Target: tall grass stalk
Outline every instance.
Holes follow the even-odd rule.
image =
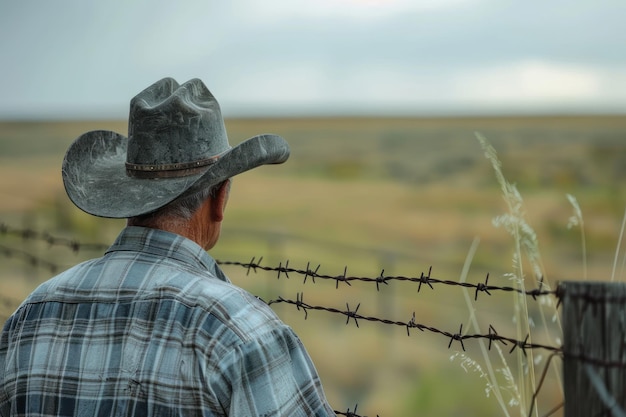
[[[505,416],[510,417],[508,408],[504,400],[500,384],[496,376],[494,369],[490,360],[488,350],[483,339],[479,339],[478,343],[488,371],[485,373],[477,362],[470,360],[470,364],[479,372],[481,376],[487,379],[487,386],[486,390],[487,396],[492,392]],[[466,282],[470,266],[479,244],[480,240],[477,236],[474,240],[466,257],[460,278],[460,282]],[[470,325],[464,328],[472,328],[476,333],[480,333],[479,325],[475,313],[475,309],[472,304],[468,289],[463,287],[464,297],[470,313],[469,317]],[[466,362],[470,359],[463,355],[462,360]],[[500,350],[496,343],[496,348]],[[505,366],[508,368],[505,360]]]
[[[619,258],[621,242],[622,242],[626,225],[626,209],[625,211],[621,226],[620,233],[617,244],[612,271],[611,278],[612,283],[615,279],[616,271]],[[623,258],[622,266],[620,276],[623,276],[624,263],[626,262],[626,253]]]
[[[522,253],[522,246],[529,243],[527,239],[532,239],[532,235],[525,233],[522,208],[522,198],[514,184],[510,184],[505,178],[502,172],[501,164],[494,149],[482,135],[476,134],[487,158],[491,163],[509,212],[494,219],[494,225],[504,227],[513,237],[515,247],[513,257],[513,273],[508,276],[514,283],[515,287],[523,292],[525,291],[525,277]],[[535,390],[536,384],[534,373],[534,360],[532,351],[528,352],[527,358],[519,348],[516,352],[517,378],[516,386],[520,397],[519,404],[521,417],[526,415],[526,399],[531,397]],[[514,293],[514,304],[516,331],[516,338],[523,341],[527,336],[530,342],[530,326],[527,301],[525,295],[518,293]],[[532,408],[537,410],[536,406]]]
[[[527,275],[525,265],[529,266],[532,289],[541,285],[543,289],[551,289],[540,254],[537,236],[531,226],[526,222],[523,207],[523,200],[515,185],[508,182],[502,171],[502,166],[495,150],[481,134],[475,133],[487,159],[491,162],[497,181],[500,186],[507,209],[506,213],[493,219],[494,226],[504,228],[512,236],[514,244],[512,272],[504,276],[512,280],[521,293],[514,293],[514,318],[516,325],[516,337],[520,340],[532,341],[531,327],[535,327],[530,318],[525,292]],[[534,410],[534,415],[538,417],[538,408],[534,394],[537,388],[535,373],[535,359],[539,362],[541,357],[536,358],[531,350],[524,352],[519,349],[516,352],[516,372],[515,389],[519,396],[519,407],[520,415],[525,416],[529,409]],[[539,301],[539,313],[547,338],[552,338],[549,331],[548,308],[552,317],[552,321],[556,322],[560,331],[561,327],[554,300],[548,297],[541,297]],[[560,390],[562,390],[561,375],[558,364],[552,365]],[[500,352],[501,359],[505,365],[504,369],[510,371],[502,353]]]
[[[580,226],[581,234],[582,259],[583,261],[583,274],[584,280],[588,280],[587,267],[587,257],[586,242],[584,225],[584,221],[581,208],[578,203],[576,198],[570,194],[566,194],[567,198],[570,203],[574,209],[574,215],[570,217],[567,227],[570,229],[575,226]]]

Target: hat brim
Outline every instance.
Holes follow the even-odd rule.
[[[115,132],[99,130],[85,133],[75,140],[69,148],[65,156],[62,167],[62,175],[65,188],[70,200],[83,211],[96,216],[110,218],[127,218],[149,213],[164,206],[186,192],[191,192],[217,184],[231,177],[265,164],[277,164],[285,162],[289,156],[289,146],[281,136],[266,134],[253,137],[239,144],[220,156],[218,160],[203,172],[185,177],[146,179],[132,177],[127,175],[125,166],[128,141],[126,137]]]

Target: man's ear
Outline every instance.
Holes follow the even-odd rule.
[[[214,197],[210,199],[211,203],[211,217],[213,221],[220,222],[223,220],[226,206],[228,200],[230,185],[230,180],[228,180],[223,183],[220,186]]]

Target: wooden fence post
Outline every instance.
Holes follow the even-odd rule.
[[[564,356],[563,379],[565,402],[564,417],[626,417],[626,283],[582,282],[567,281],[560,284],[561,294],[564,341],[563,346]]]

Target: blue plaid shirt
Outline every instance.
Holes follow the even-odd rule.
[[[5,324],[0,340],[0,416],[278,416],[324,416],[335,415],[326,400],[316,371],[300,340],[265,303],[230,283],[213,259],[197,244],[178,235],[146,228],[127,227],[103,257],[80,264],[44,283],[30,295]]]

